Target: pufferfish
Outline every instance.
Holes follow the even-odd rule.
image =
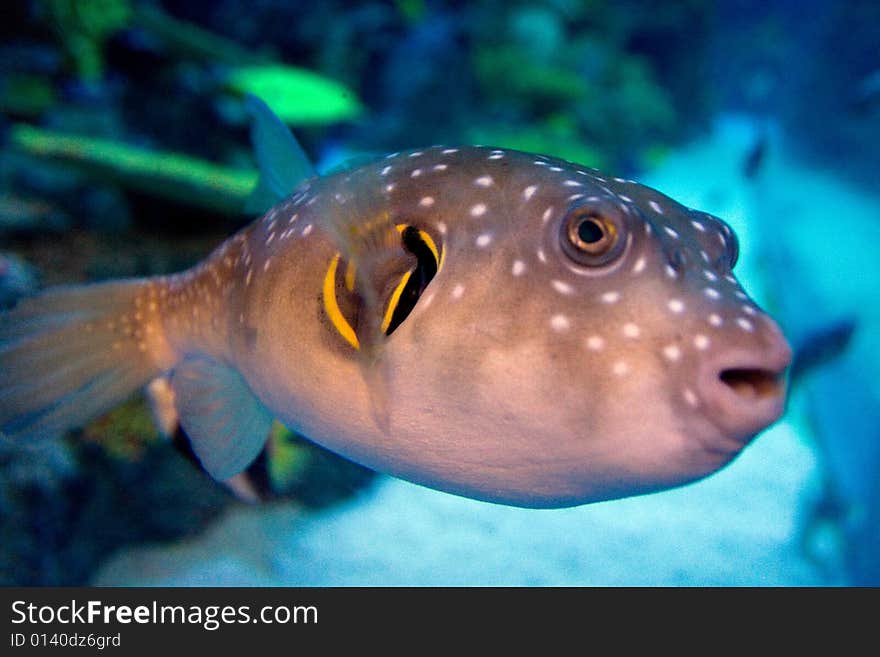
[[[747,296],[732,273],[739,249],[734,232],[717,217],[685,207],[652,188],[552,157],[490,147],[433,147],[396,153],[363,166],[317,177],[292,136],[261,101],[250,99],[263,189],[281,199],[265,214],[222,244],[200,264],[179,274],[48,289],[0,316],[0,430],[10,439],[27,439],[79,426],[158,377],[169,376],[180,421],[204,469],[221,481],[241,472],[260,453],[274,420],[363,465],[421,485],[476,499],[525,507],[564,507],[657,491],[697,480],[723,467],[783,412],[791,350],[775,322]]]

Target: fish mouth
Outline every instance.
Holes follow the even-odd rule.
[[[700,375],[699,386],[709,419],[720,428],[722,433],[741,447],[759,432],[780,418],[784,411],[787,394],[787,373],[791,360],[791,348],[781,336],[766,348],[751,350],[739,349],[723,354],[704,365]]]
[[[785,393],[785,370],[773,370],[758,368],[726,368],[717,375],[721,382],[727,386],[737,395],[745,401],[755,401],[765,399],[776,399]]]

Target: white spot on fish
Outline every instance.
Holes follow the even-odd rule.
[[[623,325],[622,331],[625,337],[630,338],[638,338],[640,334],[640,330],[638,325],[630,322]]]
[[[474,217],[478,217],[484,215],[487,210],[487,205],[483,203],[479,203],[474,205],[470,209],[470,215]]]
[[[457,153],[459,149],[455,148],[448,148],[441,151],[444,155],[452,154]]]
[[[433,166],[433,170],[438,171],[445,171],[448,167],[448,165],[442,163]]]
[[[586,341],[586,344],[589,349],[593,351],[599,351],[603,349],[604,345],[604,340],[601,336],[595,335],[589,336]]]
[[[657,202],[653,200],[650,200],[649,203],[650,208],[659,214],[664,214],[664,211],[661,205]]]
[[[548,170],[556,172],[561,172],[563,169],[561,167],[553,166],[548,168],[550,169]]]
[[[632,198],[626,195],[620,194],[619,193],[618,198],[626,203],[631,203],[633,202]]]
[[[756,315],[757,312],[754,307],[745,304],[741,306],[742,311],[748,315],[752,316]]]
[[[441,221],[436,224],[438,232],[442,235],[446,235],[447,231],[447,227],[445,223]]]
[[[480,235],[476,238],[475,243],[478,248],[483,248],[487,246],[491,243],[492,239],[492,235],[488,233],[485,233]]]
[[[675,269],[670,265],[666,264],[665,269],[666,275],[670,278],[674,279],[677,278],[677,273]]]
[[[664,228],[665,232],[673,238],[675,239],[679,239],[679,233],[675,230],[672,228],[668,226],[664,226]]]
[[[385,192],[389,193],[393,191],[395,189],[396,185],[395,183],[390,183],[384,186],[384,188]]]
[[[572,294],[574,290],[572,286],[566,282],[555,279],[551,281],[551,284],[556,291],[562,294],[568,295]]]
[[[582,185],[584,184],[579,181],[575,180],[565,180],[563,183],[564,186],[577,187],[584,186]]]
[[[418,168],[416,168],[411,172],[410,176],[414,178],[419,177],[422,173],[422,169]]]
[[[704,288],[704,294],[709,298],[715,300],[719,299],[722,295],[715,289],[710,287]]]
[[[702,334],[695,335],[693,340],[695,348],[699,350],[704,350],[708,348],[710,341],[708,337]]]
[[[310,223],[305,226],[302,230],[301,234],[303,237],[307,236],[311,233],[313,229],[313,225]]]
[[[704,276],[708,281],[713,282],[717,282],[718,278],[712,271],[708,270],[704,270],[703,272]]]
[[[381,170],[380,175],[385,176],[389,173],[392,169],[391,165],[387,165]]]
[[[750,320],[740,317],[736,319],[737,325],[744,330],[748,332],[752,332],[754,330],[754,326]]]
[[[546,223],[550,218],[552,215],[553,211],[553,207],[551,206],[547,208],[546,208],[542,216],[542,223]]]
[[[526,270],[526,266],[524,262],[520,260],[515,260],[513,263],[511,272],[513,276],[519,276],[523,274]]]
[[[486,159],[495,160],[500,159],[504,157],[504,154],[499,152],[495,152],[497,153],[493,153]]]
[[[460,284],[456,284],[452,290],[451,295],[453,299],[459,299],[463,296],[465,289],[464,285]]]
[[[708,323],[714,327],[719,327],[723,324],[723,320],[720,315],[716,314],[717,313],[713,313],[708,316]]]
[[[696,229],[701,232],[705,232],[707,230],[706,229],[705,225],[698,221],[692,219],[691,223],[695,229]]]
[[[523,190],[523,196],[525,200],[529,200],[534,194],[537,191],[538,187],[537,185],[530,185]]]
[[[420,199],[419,205],[422,207],[429,207],[433,206],[435,202],[434,198],[430,196],[427,196]]]
[[[618,376],[624,376],[629,373],[630,369],[627,363],[621,360],[615,362],[612,368],[613,373]]]
[[[476,179],[475,179],[474,183],[478,186],[484,187],[488,187],[493,184],[493,180],[491,176],[485,175],[487,176],[482,176]]]
[[[600,296],[601,302],[608,304],[613,304],[619,301],[621,296],[619,292],[615,291],[609,291],[604,293]]]
[[[567,316],[559,314],[552,316],[550,322],[552,328],[556,331],[565,331],[569,329],[570,325],[570,321]]]
[[[685,388],[682,393],[685,401],[689,406],[694,407],[698,406],[698,399],[695,393],[689,388]]]
[[[685,307],[684,303],[680,299],[674,298],[668,301],[667,305],[670,311],[674,313],[681,313],[684,311]]]
[[[645,268],[646,264],[646,259],[643,255],[636,260],[633,266],[632,271],[633,273],[638,274],[642,272]]]
[[[663,348],[663,354],[666,359],[672,362],[677,362],[681,357],[681,352],[680,348],[676,345],[672,344],[673,345],[668,345]]]
[[[536,253],[538,258],[541,262],[546,264],[547,260],[546,256],[543,250],[539,248]]]
[[[412,158],[421,156],[423,154],[422,151],[416,151],[409,154],[409,157]]]

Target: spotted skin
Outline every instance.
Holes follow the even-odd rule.
[[[234,366],[263,405],[284,422],[322,444],[368,466],[431,487],[484,500],[531,507],[566,506],[649,492],[693,481],[719,469],[783,411],[789,348],[774,322],[750,300],[731,272],[738,244],[730,228],[716,217],[685,207],[651,188],[553,158],[490,147],[436,147],[394,154],[358,169],[306,181],[295,193],[231,239],[194,270],[145,283],[145,294],[159,303],[153,330],[162,335],[162,370],[191,354],[205,354]],[[327,229],[328,217],[348,217],[355,223],[379,216],[424,230],[442,253],[440,267],[408,317],[386,338],[371,371],[328,314],[321,295],[328,266],[341,249]],[[625,246],[619,257],[599,268],[576,263],[562,248],[563,225],[573,208],[598,207],[619,217]]]

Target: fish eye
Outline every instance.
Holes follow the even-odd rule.
[[[586,266],[603,266],[615,260],[622,252],[625,241],[622,234],[625,227],[620,217],[613,212],[600,207],[589,206],[572,209],[562,225],[561,246],[566,255],[578,264]]]

